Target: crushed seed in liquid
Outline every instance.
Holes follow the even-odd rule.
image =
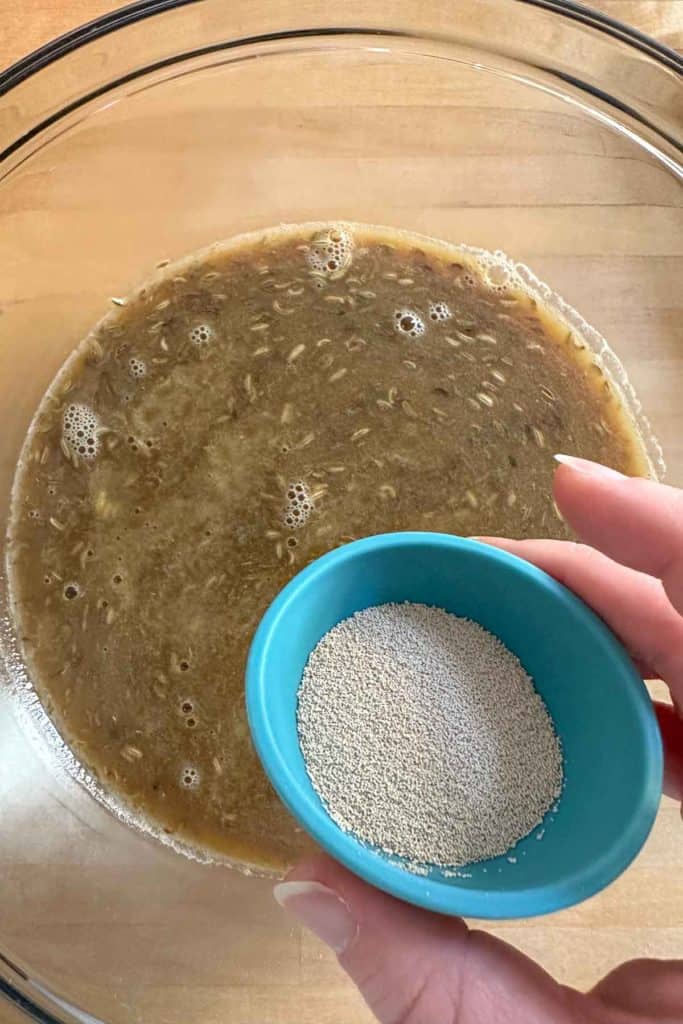
[[[526,293],[491,289],[459,249],[385,228],[304,225],[218,246],[162,271],[139,292],[118,303],[67,363],[44,396],[26,441],[15,479],[8,564],[14,617],[35,689],[65,740],[95,776],[139,814],[180,839],[260,865],[282,866],[298,855],[307,842],[272,792],[251,747],[243,701],[243,668],[248,645],[259,618],[281,587],[311,560],[354,537],[394,530],[568,537],[551,499],[552,452],[564,451],[609,464],[626,473],[645,474],[647,461],[618,393],[569,331]]]
[[[297,718],[301,746],[310,780],[337,824],[363,841],[418,868],[428,865],[455,867],[505,853],[539,824],[562,791],[562,754],[546,706],[518,659],[494,636],[478,624],[426,605],[406,603],[371,607],[342,622],[323,637],[309,658],[299,691]]]

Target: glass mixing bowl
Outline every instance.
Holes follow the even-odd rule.
[[[114,296],[125,294],[157,264],[241,231],[286,221],[342,219],[388,224],[507,253],[527,263],[607,337],[624,364],[665,451],[671,483],[683,483],[682,149],[683,89],[680,58],[627,28],[563,0],[386,0],[373,4],[350,0],[334,10],[320,0],[149,1],[135,4],[50,44],[0,77],[0,513],[5,519],[14,465],[31,416],[56,369]],[[11,1019],[72,1021],[262,1024],[357,1024],[370,1018],[333,960],[312,938],[292,928],[272,903],[269,881],[187,859],[126,825],[93,797],[17,695],[23,684],[8,622],[4,624],[0,665],[0,814],[0,984]],[[550,919],[495,928],[569,983],[585,985],[629,955],[675,956],[683,946],[678,817],[674,804],[664,802],[655,831],[639,861],[618,883],[589,903]],[[0,620],[8,614],[0,583]]]

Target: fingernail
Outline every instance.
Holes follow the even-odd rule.
[[[294,881],[280,883],[274,887],[274,897],[281,906],[295,917],[338,954],[342,954],[350,945],[356,936],[358,927],[347,904],[332,890],[320,883],[312,881]]]
[[[554,459],[559,463],[567,466],[579,473],[591,476],[616,479],[627,479],[624,475],[610,467],[592,461],[577,457],[560,453],[554,455]]]

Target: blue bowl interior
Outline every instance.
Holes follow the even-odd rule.
[[[270,607],[254,639],[247,672],[247,703],[254,742],[273,784],[288,807],[323,847],[361,876],[400,897],[438,911],[488,917],[530,916],[555,910],[589,896],[613,880],[635,856],[652,826],[661,791],[662,755],[658,729],[647,691],[622,647],[604,625],[582,602],[546,574],[503,552],[472,541],[434,534],[393,534],[355,542],[322,558],[294,579]],[[414,874],[340,830],[330,819],[310,783],[299,746],[296,725],[297,690],[308,656],[322,636],[341,620],[368,606],[403,601],[427,603],[475,620],[496,635],[519,657],[547,704],[562,742],[565,764],[565,787],[556,810],[550,810],[543,825],[504,856],[464,867],[453,877],[433,868],[427,877]]]

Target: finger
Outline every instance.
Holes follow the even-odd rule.
[[[364,883],[325,855],[319,855],[294,869],[275,890],[276,900],[334,949],[341,962],[381,1024],[442,1024],[446,1021],[504,1021],[508,1024],[527,1024],[533,1020],[551,1020],[556,1024],[570,1024],[585,1020],[578,1007],[585,1001],[576,993],[567,993],[537,965],[507,945],[481,932],[470,932],[462,920],[434,914],[405,904]]]
[[[535,564],[574,592],[592,608],[617,635],[640,666],[667,682],[677,702],[683,705],[683,619],[672,607],[660,581],[645,574],[618,564],[599,552],[586,546],[563,541],[543,540],[514,540],[487,537],[478,539]]]
[[[593,990],[593,996],[610,1010],[619,1012],[618,1019],[636,1022],[659,1021],[663,1024],[681,1020],[681,1007],[683,1003],[683,960],[663,961],[651,959],[640,959],[621,964],[606,976]],[[621,1014],[627,1015],[624,1019]]]
[[[659,676],[668,684],[678,707],[683,707],[683,620],[672,607],[659,580],[618,564],[591,548],[569,542],[546,540],[531,540],[519,541],[500,538],[478,538],[483,541],[531,562],[565,585],[592,607],[622,641],[647,677]],[[662,729],[666,761],[664,787],[667,794],[677,797],[683,790],[683,723],[672,708],[671,715],[660,719],[660,726],[664,720],[667,727]],[[680,722],[676,730],[670,717]]]
[[[283,885],[276,888],[276,899],[334,949],[344,967],[382,1024],[395,1024],[415,1020],[429,1024],[458,1019],[462,964],[467,943],[467,929],[463,922],[414,909],[371,888],[327,858],[321,856],[295,869]],[[424,985],[430,977],[429,990]]]
[[[677,800],[683,801],[683,721],[673,706],[655,701],[655,707],[665,753],[665,766],[663,786],[665,793]]]
[[[670,602],[683,615],[683,491],[647,480],[628,478],[595,463],[558,456],[564,462],[555,473],[554,492],[556,502],[562,514],[582,540],[624,565],[661,579]]]

